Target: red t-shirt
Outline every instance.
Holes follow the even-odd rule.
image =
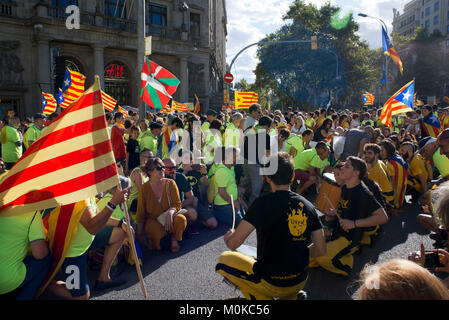
[[[124,137],[125,129],[121,128],[116,124],[112,127],[111,132],[111,141],[114,154],[116,160],[123,159],[127,158],[126,157],[126,150],[123,135]]]

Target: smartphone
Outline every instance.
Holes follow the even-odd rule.
[[[427,251],[425,253],[425,262],[424,267],[427,268],[433,268],[440,267],[441,265],[439,261],[439,257],[437,252]]]

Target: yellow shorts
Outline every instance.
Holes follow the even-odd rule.
[[[272,285],[255,275],[253,271],[253,266],[256,260],[239,252],[226,251],[219,258],[216,268],[216,272],[224,277],[239,288],[247,300],[271,300],[274,298],[278,298],[288,300],[296,300],[298,294],[304,287],[307,280],[307,275],[305,275],[305,280],[297,285],[289,287],[280,287]]]

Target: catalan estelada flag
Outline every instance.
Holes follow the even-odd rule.
[[[62,112],[24,153],[11,170],[0,179],[0,217],[8,216],[56,207],[81,201],[92,197],[117,185],[119,181],[115,160],[108,132],[102,101],[98,75],[96,76],[94,85],[87,91],[73,104]]]
[[[48,115],[53,113],[56,111],[57,103],[53,95],[51,94],[42,92],[43,100],[43,113]]]
[[[169,158],[171,157],[171,153],[173,149],[173,148],[179,141],[179,137],[176,131],[177,130],[173,130],[168,126],[167,125],[162,135],[162,159]]]
[[[79,222],[88,204],[88,200],[84,200],[78,202],[45,210],[42,213],[43,226],[47,236],[47,240],[49,244],[49,248],[53,258],[53,264],[42,285],[38,292],[37,297],[44,291],[60,268],[63,262],[66,257],[79,224]]]
[[[195,104],[194,111],[193,111],[195,115],[199,114],[200,110],[200,104],[197,96],[195,93],[194,97],[195,95]]]
[[[155,109],[162,109],[169,101],[172,97],[171,95],[176,91],[180,82],[174,75],[164,68],[152,61],[148,60],[144,63],[141,75],[141,89],[140,96],[141,100]]]
[[[248,109],[252,104],[257,103],[258,103],[258,94],[254,92],[242,92],[236,91],[235,94],[235,109]]]
[[[414,95],[414,80],[413,80],[404,86],[391,97],[387,101],[384,105],[380,117],[382,123],[388,126],[392,126],[392,116],[398,114],[413,111]]]
[[[78,99],[84,92],[84,85],[86,77],[79,72],[73,71],[68,68],[65,75],[62,89],[64,101],[60,105],[61,108],[67,108],[72,103]]]
[[[109,111],[113,111],[114,110],[117,103],[117,101],[103,91],[101,91],[102,98],[105,109]]]
[[[171,113],[171,107],[168,105],[165,106],[165,107],[161,109],[161,111],[167,114]]]
[[[171,109],[174,111],[178,111],[182,112],[187,111],[187,106],[185,104],[179,103],[173,100],[171,102]]]
[[[384,54],[388,55],[395,63],[398,67],[402,75],[403,73],[403,64],[392,44],[392,43],[384,27],[382,27],[382,34],[383,50]]]
[[[437,116],[435,116],[432,112],[430,115],[422,119],[422,131],[423,129],[425,134],[422,135],[422,137],[428,136],[432,137],[437,138],[440,132],[441,126],[441,124]]]
[[[364,105],[373,105],[374,103],[375,97],[374,95],[370,93],[365,91],[365,92],[366,93],[362,94],[363,102]]]
[[[400,208],[403,204],[406,190],[408,178],[408,165],[397,153],[387,160],[387,172],[390,178],[395,181],[394,185],[398,188],[394,191],[394,200],[395,208]]]

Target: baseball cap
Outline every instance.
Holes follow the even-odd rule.
[[[207,116],[211,115],[212,116],[217,116],[217,112],[215,110],[211,109],[209,109],[206,114]]]
[[[163,125],[157,122],[151,122],[149,128],[150,126],[151,131],[153,129],[162,129],[163,127]]]
[[[432,137],[425,137],[419,141],[418,147],[418,151],[420,151],[427,145],[431,143],[433,143],[437,141],[437,139]]]

